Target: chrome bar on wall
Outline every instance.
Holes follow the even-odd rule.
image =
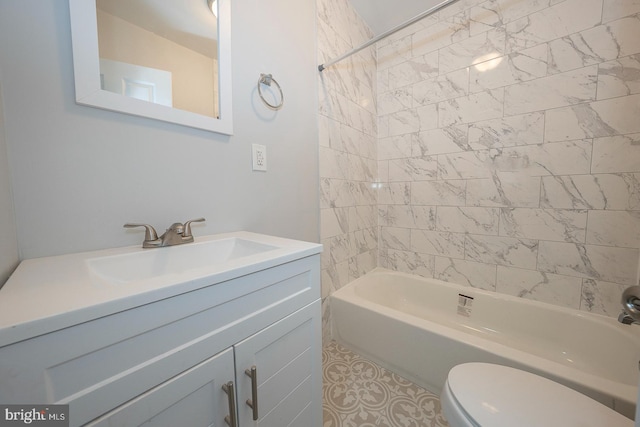
[[[339,57],[319,65],[317,69],[321,72],[326,68],[335,64],[366,48],[379,41],[389,36],[436,12],[450,4],[459,0],[446,0],[430,8],[424,12],[385,32],[379,35]]]

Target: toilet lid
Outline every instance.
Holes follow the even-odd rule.
[[[453,367],[448,376],[448,385],[458,404],[471,419],[481,426],[503,427],[524,426],[569,426],[592,427],[634,426],[633,421],[598,402],[574,390],[545,378],[527,372],[504,366],[484,363],[467,363]]]

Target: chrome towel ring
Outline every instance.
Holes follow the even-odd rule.
[[[270,109],[277,110],[281,109],[283,105],[284,100],[284,96],[281,88],[277,81],[273,78],[271,74],[267,74],[261,73],[258,82],[258,92],[262,100]],[[277,88],[280,95],[280,102],[276,105],[272,104],[265,99],[262,92],[261,85],[263,84],[270,87],[273,82],[276,88]]]

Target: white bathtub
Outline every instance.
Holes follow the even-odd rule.
[[[460,363],[478,361],[502,364],[533,372],[564,384],[593,398],[629,417],[634,417],[638,380],[638,363],[640,359],[640,326],[619,324],[615,319],[551,305],[383,269],[376,269],[334,293],[331,298],[332,335],[335,340],[433,392],[439,393],[451,368]]]

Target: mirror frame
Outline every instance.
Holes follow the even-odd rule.
[[[73,60],[76,102],[80,104],[168,122],[228,135],[233,135],[232,115],[231,70],[231,31],[230,0],[218,0],[218,37],[219,97],[220,119],[132,98],[100,89],[100,72],[96,4],[95,0],[69,0]]]

